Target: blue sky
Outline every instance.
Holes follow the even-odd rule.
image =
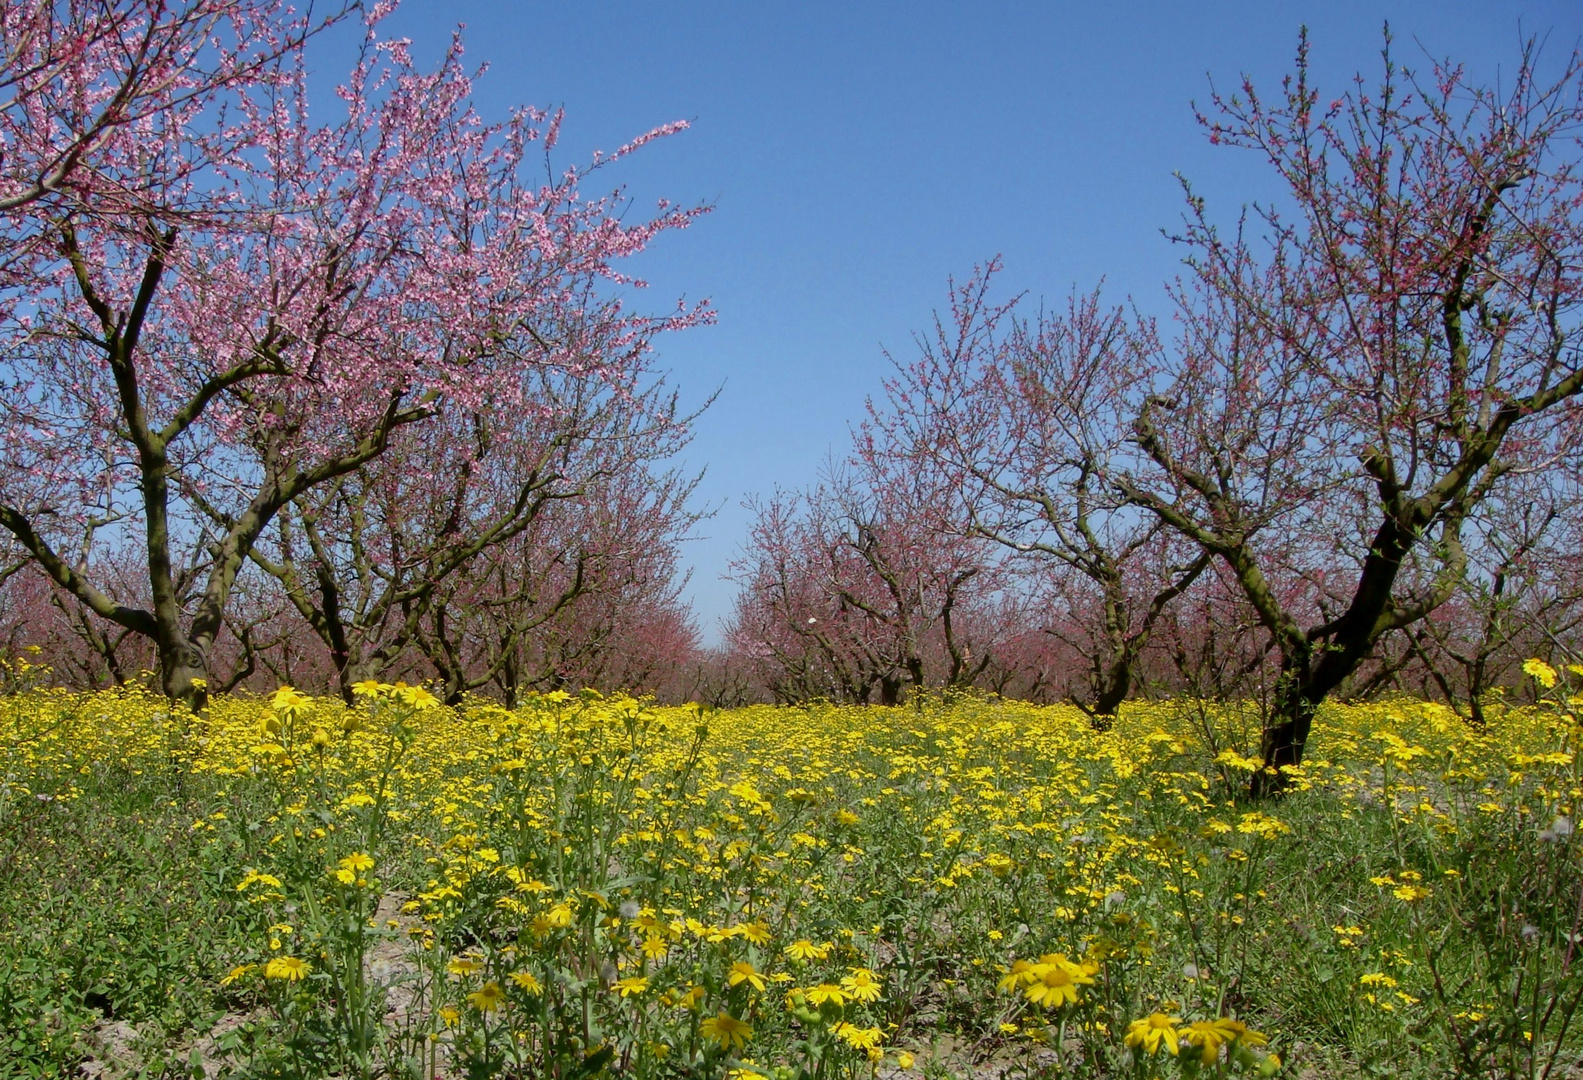
[[[721,386],[720,399],[701,419],[687,460],[707,472],[699,498],[719,511],[686,550],[694,574],[689,593],[707,642],[715,641],[735,588],[722,578],[747,529],[746,495],[809,482],[831,454],[845,454],[849,428],[889,370],[884,349],[905,358],[914,333],[944,301],[947,279],[1000,254],[1005,288],[1055,298],[1105,279],[1108,297],[1163,313],[1161,288],[1180,258],[1160,233],[1180,219],[1179,171],[1225,213],[1273,191],[1248,153],[1210,147],[1192,118],[1191,101],[1205,102],[1211,80],[1230,89],[1245,71],[1272,91],[1292,63],[1299,26],[1308,25],[1321,94],[1339,95],[1353,71],[1378,74],[1383,22],[1390,20],[1399,62],[1425,67],[1427,56],[1456,58],[1482,83],[1513,71],[1523,36],[1549,33],[1548,53],[1560,60],[1583,34],[1579,0],[1390,2],[1003,3],[553,4],[512,0],[407,0],[389,25],[433,58],[461,22],[469,60],[491,65],[476,91],[480,111],[494,117],[515,103],[566,108],[562,147],[568,164],[674,118],[692,121],[691,131],[647,147],[611,171],[642,209],[661,197],[715,208],[690,231],[665,237],[635,268],[652,283],[648,300],[658,308],[681,296],[712,299],[719,322],[660,342],[660,363],[694,402]]]

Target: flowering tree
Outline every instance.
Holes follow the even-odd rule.
[[[1151,325],[1100,305],[1098,293],[1072,297],[1063,313],[1041,312],[1033,321],[1016,318],[1014,302],[996,307],[987,297],[999,263],[993,262],[952,291],[949,315],[919,340],[919,358],[898,366],[882,409],[871,409],[873,425],[886,433],[890,459],[900,463],[926,463],[950,484],[955,518],[970,536],[989,538],[1022,563],[1046,612],[1041,628],[1062,638],[1082,664],[1081,688],[1068,695],[1104,725],[1132,690],[1139,659],[1166,607],[1203,572],[1210,559],[1119,499],[1104,474],[1121,452],[1131,388],[1157,367],[1159,347]]]
[[[150,659],[145,642],[124,629],[94,617],[91,612],[61,594],[59,589],[27,558],[11,564],[0,592],[0,630],[7,656],[15,656],[23,646],[40,648],[55,676],[74,685],[96,687],[119,684],[133,677]],[[101,554],[91,558],[96,572],[134,589],[137,581],[124,578],[125,560],[118,551],[106,558]]]
[[[754,680],[765,687],[776,701],[795,701],[818,697],[866,701],[878,676],[870,673],[876,665],[889,672],[890,666],[860,633],[848,611],[829,604],[823,584],[836,549],[827,539],[819,503],[812,503],[804,514],[801,493],[778,492],[768,500],[748,504],[754,515],[742,556],[732,564],[740,586],[728,631],[731,655],[741,657],[755,669]]]
[[[582,169],[530,175],[534,149],[552,150],[561,118],[521,109],[503,124],[484,124],[467,105],[471,84],[456,43],[433,73],[416,70],[403,43],[377,37],[387,4],[370,11],[365,48],[340,93],[345,115],[330,125],[310,120],[300,49],[268,81],[232,88],[223,113],[200,97],[158,113],[141,197],[99,212],[29,201],[6,220],[12,237],[48,237],[10,290],[0,402],[5,458],[0,485],[0,523],[59,586],[100,617],[155,642],[165,693],[201,707],[231,592],[250,551],[284,506],[380,457],[399,431],[461,412],[536,414],[533,373],[546,369],[613,387],[629,386],[643,370],[653,335],[708,318],[703,306],[648,317],[625,309],[613,289],[636,284],[614,267],[663,232],[688,225],[697,212],[662,205],[657,216],[629,224],[620,196],[584,197],[589,172],[682,125],[667,125]],[[119,597],[66,547],[88,522],[138,539],[147,556],[148,602]],[[177,166],[216,129],[236,137],[195,171]],[[88,74],[67,64],[53,77],[69,81]]]
[[[439,607],[455,607],[451,576],[465,574],[464,594],[498,578],[493,562],[532,563],[533,555],[512,542],[527,533],[530,545],[552,534],[531,530],[541,515],[576,516],[568,502],[605,497],[618,486],[660,487],[650,464],[680,449],[687,427],[661,382],[646,387],[610,386],[553,369],[532,371],[534,410],[488,413],[459,409],[394,434],[385,453],[361,468],[307,492],[277,515],[273,530],[251,549],[252,560],[276,579],[290,602],[321,639],[338,674],[340,692],[350,701],[355,682],[384,678],[385,667],[409,649]],[[505,596],[494,596],[494,607],[506,604]],[[578,595],[592,583],[583,576]]]
[[[980,632],[989,624],[978,616],[999,588],[1000,576],[983,540],[944,523],[953,505],[926,460],[910,462],[894,456],[880,428],[861,430],[854,460],[805,493],[782,493],[759,507],[744,555],[734,566],[742,584],[732,634],[738,648],[770,662],[774,696],[791,701],[819,695],[867,703],[877,691],[881,704],[897,704],[904,689],[969,686],[987,668],[993,643]]]
[[[1513,477],[1507,491],[1477,508],[1469,519],[1468,571],[1454,596],[1406,634],[1408,655],[1416,662],[1419,685],[1480,725],[1486,721],[1485,700],[1505,686],[1521,683],[1520,666],[1527,658],[1553,656],[1555,647],[1575,645],[1577,631],[1583,626],[1583,523],[1577,522],[1578,486],[1569,469],[1556,469],[1545,473]]]
[[[453,701],[469,691],[492,687],[511,705],[526,691],[575,685],[633,689],[644,668],[656,662],[651,646],[666,654],[681,637],[691,641],[690,623],[679,601],[679,545],[698,518],[688,505],[696,481],[678,472],[659,470],[635,445],[623,446],[609,432],[595,443],[607,468],[586,471],[573,487],[549,486],[554,495],[519,529],[464,571],[447,577],[419,603],[412,605],[412,642]],[[633,440],[657,448],[645,435],[634,433]],[[617,656],[624,648],[634,651],[624,665]]]
[[[280,78],[280,62],[295,55],[309,36],[346,16],[353,4],[310,5],[301,15],[272,0],[0,0],[0,214],[8,215],[9,241],[37,237],[46,217],[15,215],[34,202],[47,202],[52,213],[81,209],[113,214],[157,205],[167,214],[202,205],[171,200],[184,192],[170,180],[191,175],[238,150],[247,136],[212,113],[216,105]]]
[[[1213,223],[1202,200],[1191,196],[1183,241],[1190,247],[1188,283],[1180,290],[1182,334],[1158,391],[1141,402],[1131,432],[1141,453],[1109,474],[1126,498],[1224,562],[1273,640],[1282,668],[1262,749],[1268,767],[1300,764],[1315,710],[1360,667],[1383,639],[1420,621],[1455,595],[1469,562],[1468,518],[1516,473],[1544,469],[1579,450],[1583,281],[1583,188],[1576,170],[1576,128],[1583,116],[1577,56],[1554,81],[1539,82],[1531,49],[1505,95],[1467,85],[1458,69],[1442,66],[1422,80],[1386,61],[1384,78],[1372,93],[1362,84],[1326,105],[1309,84],[1306,45],[1279,101],[1266,102],[1249,83],[1204,120],[1213,141],[1254,150],[1280,177],[1290,216],[1273,207],[1256,212],[1264,246],[1252,242],[1252,222],[1229,235]],[[1291,537],[1303,537],[1329,578],[1320,592],[1290,585],[1307,574]],[[1328,609],[1312,615],[1318,594],[1334,597]]]

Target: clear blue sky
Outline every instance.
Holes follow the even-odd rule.
[[[1390,20],[1398,60],[1424,67],[1426,54],[1458,58],[1482,82],[1512,71],[1523,35],[1546,32],[1557,59],[1583,35],[1583,6],[1578,0],[1355,2],[1349,0],[1056,3],[542,3],[523,0],[407,0],[389,26],[432,58],[461,22],[469,60],[491,65],[476,91],[481,112],[496,117],[514,102],[566,108],[563,146],[568,164],[671,119],[689,119],[693,130],[645,149],[605,176],[623,181],[641,209],[660,197],[712,204],[713,213],[641,258],[655,306],[682,296],[711,298],[719,324],[661,341],[660,362],[695,402],[722,385],[718,403],[700,420],[688,459],[707,471],[700,498],[721,510],[687,551],[694,573],[689,593],[707,641],[714,642],[735,588],[722,578],[746,531],[745,495],[810,482],[830,453],[845,453],[849,429],[889,369],[882,349],[901,355],[944,298],[947,278],[1000,253],[1008,287],[1054,298],[1106,278],[1108,295],[1156,311],[1178,256],[1160,234],[1181,215],[1177,170],[1224,211],[1271,193],[1266,177],[1246,153],[1207,146],[1189,104],[1249,73],[1270,90],[1290,67],[1300,25],[1308,25],[1322,95],[1338,94],[1353,71],[1377,74],[1382,24]]]

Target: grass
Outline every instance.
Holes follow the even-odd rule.
[[[1329,707],[1289,795],[1256,805],[1244,799],[1255,727],[1244,709],[1175,703],[1129,705],[1111,731],[1095,732],[1077,711],[974,699],[890,709],[817,706],[708,713],[593,695],[546,695],[512,714],[484,702],[453,712],[415,688],[370,686],[357,708],[293,693],[217,700],[206,718],[178,715],[147,693],[27,691],[0,699],[0,1076],[775,1076],[1407,1076],[1566,1076],[1583,1058],[1572,1017],[1583,990],[1575,961],[1583,887],[1572,817],[1579,792],[1573,709],[1559,685],[1540,709],[1501,710],[1483,731],[1426,702]]]

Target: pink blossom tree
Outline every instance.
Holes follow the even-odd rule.
[[[610,386],[552,369],[534,371],[533,409],[486,413],[459,409],[395,433],[385,453],[359,469],[307,492],[277,514],[273,529],[252,547],[251,559],[277,581],[286,598],[322,641],[337,672],[340,692],[351,701],[353,683],[383,676],[387,667],[413,646],[426,622],[483,582],[500,580],[496,562],[517,563],[533,558],[515,540],[533,544],[554,533],[533,528],[542,516],[576,517],[572,502],[608,498],[615,489],[665,487],[653,465],[685,445],[688,418],[678,415],[675,397],[658,381],[646,386]],[[647,511],[684,512],[672,498]],[[450,581],[455,575],[470,578],[459,594]],[[654,516],[649,523],[671,525],[670,517]],[[578,595],[593,583],[579,578]],[[493,599],[495,607],[508,604],[505,595]]]
[[[784,701],[820,696],[844,700],[898,704],[904,691],[970,686],[990,663],[994,639],[983,632],[995,623],[978,616],[997,598],[1002,579],[984,541],[944,522],[954,505],[926,460],[908,460],[894,455],[881,428],[860,430],[854,459],[803,493],[781,493],[760,505],[743,556],[733,565],[742,586],[732,632],[737,648],[766,660],[773,694]]]
[[[1583,178],[1577,173],[1577,126],[1583,115],[1579,57],[1569,58],[1556,78],[1540,81],[1531,48],[1503,94],[1467,84],[1460,69],[1441,64],[1420,79],[1386,58],[1383,78],[1326,103],[1311,84],[1304,41],[1295,75],[1272,102],[1247,83],[1236,96],[1216,96],[1206,124],[1212,140],[1259,154],[1282,183],[1282,203],[1256,210],[1234,233],[1221,229],[1191,192],[1184,235],[1190,273],[1180,292],[1181,332],[1162,377],[1140,403],[1131,432],[1140,454],[1117,461],[1108,476],[1127,499],[1223,562],[1274,642],[1282,670],[1263,739],[1264,763],[1273,769],[1301,762],[1317,706],[1347,683],[1386,638],[1421,621],[1454,596],[1469,566],[1468,520],[1514,476],[1576,455],[1583,432],[1577,395],[1583,390]],[[1324,559],[1303,566],[1298,537]]]
[[[159,206],[166,214],[198,207],[169,200],[183,192],[169,181],[196,173],[245,144],[243,129],[222,122],[214,107],[280,78],[282,62],[294,58],[309,37],[347,16],[352,3],[312,4],[301,14],[274,0],[0,0],[0,214],[11,215],[37,201],[49,202],[51,211],[90,208],[105,214]],[[6,224],[13,228],[42,224],[42,219],[11,216]]]
[[[416,69],[403,42],[378,37],[383,3],[370,10],[365,48],[339,92],[342,115],[330,124],[310,119],[301,49],[290,50],[272,78],[253,83],[226,82],[225,107],[200,95],[154,111],[124,152],[138,155],[139,198],[94,209],[34,198],[5,219],[11,237],[37,240],[27,274],[13,275],[4,329],[8,364],[0,380],[0,420],[5,458],[0,484],[0,523],[55,583],[98,616],[154,642],[167,695],[201,708],[231,594],[251,549],[284,506],[380,457],[399,431],[456,414],[535,413],[534,372],[550,370],[618,389],[644,370],[653,336],[707,319],[707,307],[681,305],[657,317],[628,311],[620,294],[639,284],[616,267],[663,232],[687,226],[699,211],[661,205],[657,215],[629,222],[621,195],[584,196],[590,173],[682,125],[666,125],[580,169],[532,173],[536,155],[553,149],[561,119],[524,108],[501,124],[484,123],[468,105],[472,82],[456,43],[433,72]],[[90,520],[103,520],[146,553],[147,600],[120,596],[68,547]],[[50,76],[65,83],[99,75],[73,61]],[[218,130],[230,140],[213,153],[198,150]],[[273,18],[271,6],[241,5],[260,20]]]
[[[1407,657],[1416,663],[1417,686],[1412,687],[1441,698],[1476,725],[1485,724],[1488,699],[1503,690],[1522,687],[1521,664],[1527,657],[1552,657],[1556,649],[1575,648],[1583,620],[1583,522],[1576,520],[1579,491],[1575,470],[1557,469],[1511,477],[1502,496],[1480,505],[1468,519],[1468,570],[1455,595],[1405,635]]]
[[[1138,662],[1163,611],[1204,569],[1211,558],[1117,496],[1104,473],[1121,451],[1132,388],[1159,366],[1159,346],[1151,324],[1101,304],[1098,293],[1071,297],[1063,310],[1020,319],[1016,300],[998,306],[988,299],[999,262],[992,262],[952,290],[949,314],[918,340],[918,358],[898,365],[881,406],[871,407],[873,427],[885,432],[889,459],[918,470],[924,462],[950,488],[939,495],[957,506],[941,520],[955,520],[968,536],[989,539],[1017,564],[1044,613],[1039,628],[1062,638],[1081,667],[1068,696],[1103,727],[1133,690]]]
[[[459,573],[449,575],[413,609],[413,646],[454,701],[470,691],[493,691],[513,706],[522,693],[574,686],[642,690],[672,647],[690,652],[690,616],[680,598],[679,547],[699,517],[689,504],[697,479],[661,467],[612,437],[595,445],[610,453],[604,470],[589,470],[574,487],[557,488],[525,525]]]
[[[889,671],[889,662],[876,656],[857,626],[847,627],[849,612],[829,604],[823,584],[829,573],[827,566],[838,554],[815,504],[805,512],[801,493],[777,492],[767,499],[748,503],[754,517],[741,555],[731,566],[739,587],[727,634],[730,655],[741,658],[753,671],[752,679],[775,700],[786,702],[817,698],[866,700],[878,676],[869,673],[877,665]]]

